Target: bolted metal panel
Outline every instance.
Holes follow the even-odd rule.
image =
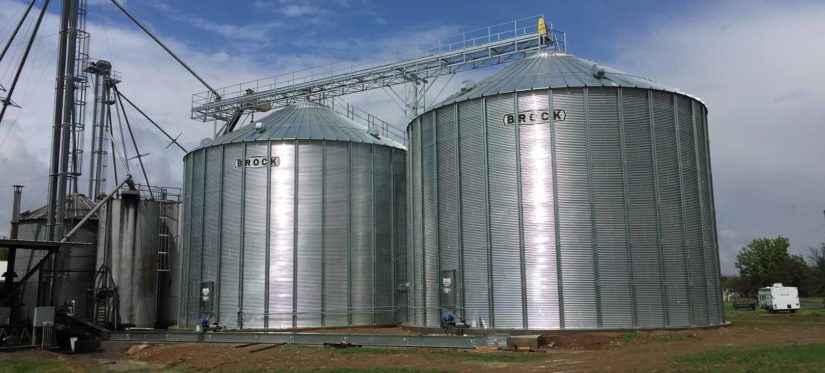
[[[620,119],[618,111],[618,90],[590,88],[588,93],[590,128],[590,145],[592,176],[592,199],[596,237],[595,247],[598,253],[598,276],[600,292],[602,319],[602,328],[629,328],[633,326],[633,306],[627,245],[627,225],[624,201],[624,185],[621,145]]]
[[[259,208],[266,205],[267,195],[267,168],[246,168],[244,189],[243,264],[242,286],[243,308],[243,327],[248,328],[263,328],[265,324],[265,294],[266,272],[266,208]],[[269,153],[265,143],[248,143],[246,149],[246,157],[253,157],[258,156],[265,157]]]
[[[180,294],[189,294],[189,267],[190,263],[189,258],[191,250],[191,232],[192,184],[192,173],[194,154],[190,153],[184,157],[184,168],[183,199],[184,205],[181,213],[182,219],[182,223],[180,227],[181,245],[183,247],[180,265],[181,276],[180,287]],[[187,310],[189,306],[190,301],[188,297],[182,296],[179,299],[178,324],[184,327],[188,327],[197,320],[190,320]]]
[[[406,284],[408,280],[407,263],[408,254],[407,239],[407,201],[406,152],[398,149],[392,149],[392,185],[394,196],[392,201],[393,215],[392,219],[393,223],[394,267],[394,277],[392,286],[395,291],[396,322],[408,322],[408,314],[407,289]]]
[[[372,146],[363,144],[352,144],[350,157],[352,173],[351,184],[352,207],[351,214],[352,244],[350,261],[351,271],[351,281],[352,323],[358,325],[367,325],[373,322],[373,272],[374,266],[372,248],[373,241],[372,180]]]
[[[323,230],[323,144],[319,142],[310,142],[300,141],[298,145],[298,187],[297,191],[298,205],[296,224],[297,280],[297,327],[309,327],[321,325],[322,296],[325,292],[322,286]]]
[[[590,210],[590,193],[588,183],[588,162],[587,139],[583,94],[582,89],[561,89],[553,91],[554,110],[565,110],[566,118],[554,125],[556,152],[556,162],[560,247],[563,288],[564,324],[569,329],[598,327],[596,308],[596,290],[593,282],[596,275],[594,266],[591,217]]]
[[[222,148],[211,148],[206,150],[206,167],[205,174],[203,220],[204,246],[201,268],[201,274],[202,282],[213,281],[217,281],[219,260],[219,255],[221,244],[220,238],[221,231],[220,227],[221,173],[223,168],[222,153]],[[211,322],[216,321],[214,313],[208,316]]]
[[[422,116],[421,125],[421,158],[422,177],[423,227],[423,252],[424,258],[423,265],[424,302],[425,321],[427,326],[438,326],[441,313],[438,302],[439,293],[434,290],[439,280],[438,259],[439,254],[437,236],[438,222],[436,192],[436,179],[437,166],[435,156],[435,142],[434,111]]]
[[[513,95],[500,95],[487,99],[487,128],[487,152],[489,179],[489,216],[491,252],[493,291],[493,307],[495,311],[494,328],[523,328],[523,304],[521,282],[520,240],[519,233],[518,168],[516,152],[516,125],[505,125],[503,118],[507,115],[515,113],[514,100]]]
[[[551,148],[551,122],[549,117],[546,122],[540,118],[542,111],[549,108],[549,91],[537,91],[529,94],[518,94],[519,112],[528,115],[539,115],[539,123],[520,127],[519,142],[524,239],[526,296],[528,327],[538,329],[560,329],[554,215],[554,193],[552,175],[553,170]]]
[[[464,260],[464,271],[462,287],[465,295],[464,305],[466,319],[472,323],[479,322],[481,326],[489,327],[490,319],[489,290],[491,285],[489,281],[486,185],[487,180],[484,156],[486,151],[485,144],[481,99],[458,103],[459,158],[461,167],[458,171],[462,192],[459,198],[462,216],[461,225],[461,237]]]
[[[677,96],[679,143],[679,148],[682,165],[682,178],[684,198],[686,241],[690,271],[689,278],[691,291],[693,322],[697,325],[709,325],[708,297],[706,277],[707,279],[702,228],[701,203],[696,156],[696,148],[694,128],[694,118],[692,100],[685,97]]]
[[[324,281],[323,285],[324,297],[324,326],[344,326],[348,324],[348,311],[349,298],[348,281],[349,275],[347,263],[348,259],[349,243],[348,235],[350,214],[349,209],[349,168],[348,147],[346,143],[336,142],[327,142],[324,169],[325,174],[324,181],[325,192],[324,205]]]
[[[218,309],[220,323],[233,328],[238,326],[240,272],[241,240],[241,234],[238,224],[241,220],[242,202],[242,175],[243,169],[230,166],[237,159],[243,159],[243,149],[241,144],[236,144],[223,147],[224,157],[219,167],[223,167],[223,192],[221,196],[221,218],[220,283],[217,287],[219,303]]]
[[[373,189],[374,249],[374,280],[375,324],[392,324],[394,320],[393,313],[393,302],[395,283],[393,279],[392,230],[393,224],[392,215],[393,191],[391,187],[392,169],[392,149],[377,145],[374,149],[373,159],[374,165],[372,174],[374,185]]]
[[[653,152],[647,91],[634,89],[622,89],[622,104],[624,127],[624,140],[626,149],[628,209],[627,224],[629,224],[635,287],[636,309],[639,327],[666,327],[664,298],[662,288],[663,279],[660,263],[660,252],[658,244]]]
[[[666,274],[666,289],[670,322],[669,326],[679,327],[690,326],[691,322],[690,316],[686,265],[684,253],[684,238],[677,140],[672,95],[664,93],[654,92],[653,97],[653,104],[654,124],[659,190],[659,209],[662,251]]]
[[[438,187],[437,193],[438,237],[439,241],[438,258],[441,271],[459,270],[459,230],[457,182],[458,178],[456,159],[456,131],[455,106],[449,105],[437,111],[437,123],[435,127],[437,141],[436,149],[438,156],[437,163]],[[452,285],[451,289],[460,294],[460,282]],[[461,300],[457,298],[457,305],[461,304]]]
[[[190,230],[190,246],[192,249],[189,256],[188,276],[189,290],[199,292],[201,283],[201,265],[204,246],[203,231],[204,226],[203,221],[205,169],[206,153],[202,151],[193,154],[192,175],[191,204],[190,219],[191,223]],[[187,317],[191,322],[198,323],[200,319],[199,306],[199,298],[190,298],[187,307]]]
[[[272,143],[270,153],[272,157],[277,157],[280,161],[279,166],[270,168],[270,207],[269,232],[270,236],[269,247],[270,264],[268,269],[269,273],[269,281],[268,328],[288,328],[293,326],[292,318],[294,305],[293,289],[294,277],[294,251],[295,187],[296,151],[294,142],[290,141]],[[259,170],[265,171],[263,167]]]
[[[424,282],[424,263],[425,257],[423,237],[423,206],[422,197],[423,193],[422,184],[422,173],[421,148],[422,144],[421,131],[421,121],[419,118],[414,125],[410,127],[411,135],[410,133],[411,142],[415,148],[410,156],[411,161],[412,177],[409,179],[412,187],[411,211],[414,229],[412,231],[412,255],[413,260],[410,272],[411,294],[413,301],[413,316],[415,325],[426,325],[425,316]]]
[[[693,101],[694,119],[694,125],[697,166],[697,171],[701,204],[702,238],[702,244],[707,272],[706,287],[708,294],[709,310],[709,319],[711,324],[718,324],[722,323],[720,309],[717,304],[720,297],[720,288],[718,272],[718,267],[713,240],[713,229],[711,213],[711,202],[709,178],[708,159],[706,155],[706,143],[707,135],[703,106]]]

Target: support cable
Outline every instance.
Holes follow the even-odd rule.
[[[24,13],[20,19],[11,35],[3,49],[0,53],[0,63],[2,61],[15,38],[33,6],[36,0],[32,0],[27,7]]]
[[[131,174],[130,168],[125,156],[119,152],[117,146],[116,141],[113,135],[113,121],[111,115],[111,110],[107,110],[107,114],[109,125],[109,129],[108,133],[111,144],[115,179],[117,180],[117,163],[115,157],[116,156],[120,158],[121,162],[126,170],[127,174]]]
[[[151,187],[142,159],[142,157],[148,154],[141,154],[129,121],[126,112],[125,107],[122,102],[121,97],[118,93],[116,86],[115,90],[118,103],[121,108],[122,114],[136,154],[135,158],[136,157],[138,161],[151,199],[154,200],[154,196]]]
[[[0,125],[2,121],[8,107],[12,103],[11,99],[18,82],[23,69],[25,65],[39,29],[44,15],[48,7],[50,0],[45,0],[27,45],[24,53],[18,66],[18,68],[14,78],[12,84],[8,90],[8,93],[6,97],[1,99],[3,106],[0,110]]]
[[[220,94],[207,83],[165,45],[155,36],[141,23],[133,16],[116,0],[111,0],[112,3],[142,30],[161,47],[183,67],[206,87],[215,95],[215,100],[220,100],[221,98]]]
[[[183,151],[183,152],[188,153],[187,149],[185,149],[182,145],[178,143],[177,138],[174,138],[162,128],[143,111],[124,95],[115,87],[115,91],[118,96],[119,100],[121,98],[131,105],[135,110],[139,113],[159,130],[175,145]]]

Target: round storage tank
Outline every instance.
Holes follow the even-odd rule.
[[[618,329],[708,326],[723,324],[716,229],[707,134],[707,108],[702,102],[679,91],[566,54],[545,53],[515,63],[420,115],[409,124],[409,264],[411,325],[436,327],[442,314],[452,310],[473,326],[515,329]]]
[[[253,124],[247,125],[203,145],[185,156],[184,199],[182,217],[182,279],[180,324],[190,328],[205,319],[231,328],[246,329],[393,324],[399,308],[406,307],[406,295],[398,295],[399,284],[406,282],[405,185],[405,148],[388,138],[371,134],[366,127],[317,104],[300,103],[280,110]]]

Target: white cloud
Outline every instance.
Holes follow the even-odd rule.
[[[805,253],[808,247],[824,240],[823,215],[825,204],[825,149],[822,145],[825,130],[825,76],[820,72],[825,63],[825,21],[825,3],[760,2],[746,1],[705,6],[688,15],[653,24],[650,31],[642,35],[626,33],[617,36],[614,64],[621,69],[649,77],[701,97],[709,107],[710,142],[723,272],[734,273],[735,253],[752,238],[782,234],[790,237],[793,253]]]

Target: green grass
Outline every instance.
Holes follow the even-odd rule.
[[[734,326],[782,327],[801,328],[821,328],[825,327],[825,309],[816,308],[818,309],[805,308],[798,310],[795,314],[785,313],[770,313],[764,310],[758,308],[754,311],[748,310],[734,310],[731,304],[725,304],[725,316],[728,321],[732,322]]]
[[[634,332],[621,334],[618,338],[621,343],[627,344],[637,342],[668,342],[690,340],[698,339],[700,337],[695,334],[656,334],[648,332],[638,332]]]
[[[4,358],[0,360],[0,372],[5,373],[17,373],[40,372],[62,372],[66,370],[59,361],[39,358]]]
[[[818,372],[825,371],[825,344],[803,344],[777,347],[771,346],[747,347],[728,347],[701,353],[674,357],[672,360],[687,370],[718,371],[777,372]]]

